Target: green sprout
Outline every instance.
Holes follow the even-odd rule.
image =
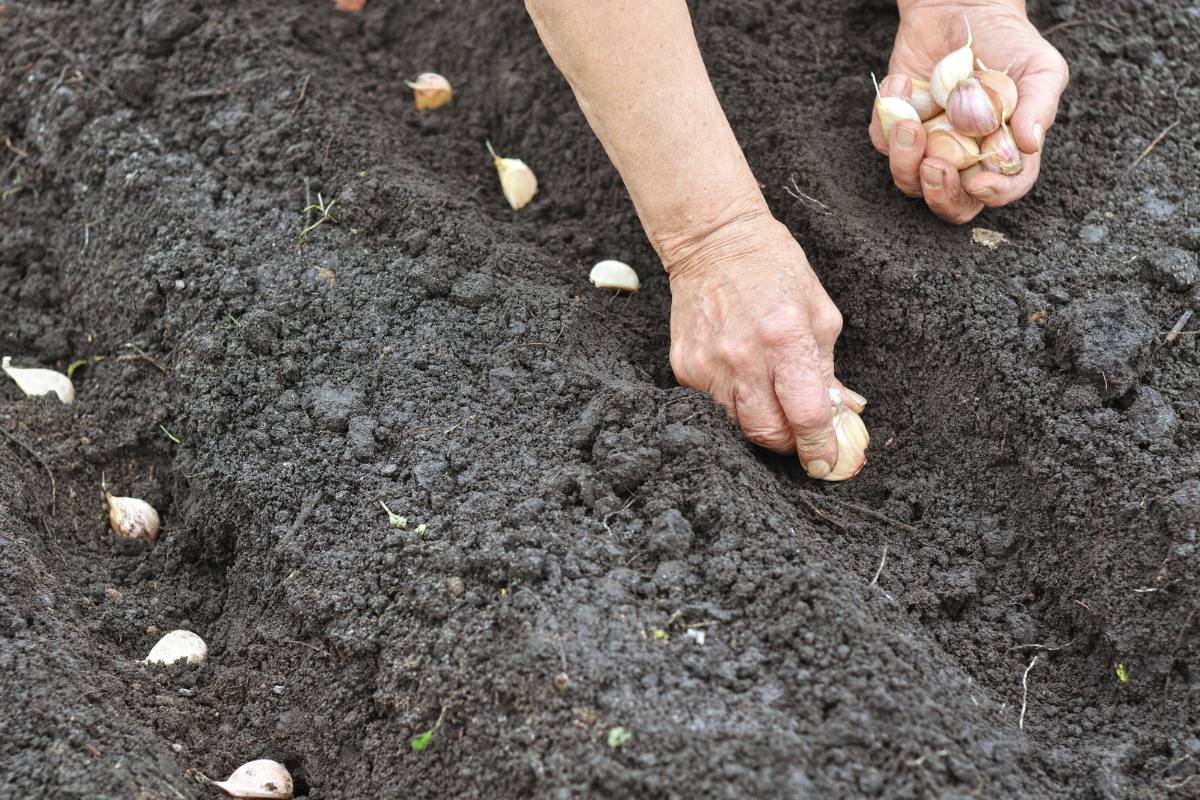
[[[414,531],[416,535],[420,536],[424,534],[427,529],[427,525],[424,523],[420,523],[422,524],[417,525]]]
[[[326,203],[323,199],[322,193],[318,193],[318,202],[310,204],[303,209],[303,213],[307,214],[311,211],[319,211],[321,215],[317,220],[303,229],[299,236],[299,243],[302,247],[308,236],[319,227],[326,222],[336,222],[333,218],[331,213],[337,201],[335,197]]]
[[[405,529],[407,526],[407,521],[406,517],[398,515],[391,511],[383,501],[379,501],[381,506],[388,516],[390,527],[398,529]]]
[[[660,628],[655,628],[652,635],[654,640],[662,640],[667,639],[667,635],[666,631]]]
[[[432,730],[428,730],[415,736],[410,739],[410,746],[413,751],[422,751],[428,747],[432,740],[434,735]]]
[[[616,749],[621,747],[628,743],[632,738],[633,734],[623,727],[618,726],[610,729],[607,738],[608,746],[612,749]]]
[[[1129,674],[1124,664],[1122,663],[1118,663],[1115,669],[1116,675],[1121,683],[1127,683],[1129,680]]]
[[[66,372],[67,378],[72,378],[75,371],[81,367],[86,366],[88,362],[86,359],[79,359],[72,362],[67,366]]]
[[[177,445],[181,445],[182,441],[175,435],[167,429],[162,425],[160,423],[159,427],[162,432],[173,442]]]

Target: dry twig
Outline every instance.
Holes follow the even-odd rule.
[[[1027,680],[1030,672],[1036,664],[1041,655],[1035,655],[1025,670],[1022,679],[1022,684],[1023,694],[1021,708],[1019,716],[1019,729],[1023,729],[1023,724],[1027,708],[1028,684]]]

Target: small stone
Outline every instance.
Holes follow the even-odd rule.
[[[1196,254],[1177,247],[1161,247],[1141,258],[1141,269],[1143,276],[1153,283],[1175,291],[1184,291],[1200,282],[1200,266],[1198,266]]]
[[[463,597],[465,593],[465,584],[462,578],[458,576],[451,576],[446,579],[446,587],[448,592],[455,597]]]

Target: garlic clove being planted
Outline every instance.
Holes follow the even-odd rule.
[[[11,366],[11,356],[4,356],[0,363],[0,367],[17,385],[26,396],[38,396],[55,393],[63,404],[74,403],[75,393],[71,380],[65,375],[54,370],[39,368],[21,368]]]
[[[941,113],[943,109],[933,99],[929,82],[913,78],[911,82],[912,90],[908,100],[910,104],[918,113],[922,121],[930,119]]]
[[[109,510],[109,520],[114,533],[122,538],[137,539],[153,542],[158,538],[161,522],[158,512],[147,502],[138,498],[115,496],[106,491],[106,499]]]
[[[434,110],[445,106],[452,100],[453,92],[450,82],[442,75],[434,73],[423,73],[413,82],[405,81],[406,85],[414,91],[415,106],[417,110]]]
[[[986,136],[997,130],[1003,121],[1001,100],[991,90],[984,85],[972,74],[959,83],[949,95],[946,113],[951,126],[959,132],[969,136],[980,137]]]
[[[890,141],[890,134],[895,123],[904,120],[921,121],[921,117],[913,106],[904,97],[885,97],[880,94],[879,84],[872,72],[871,76],[877,95],[875,106],[876,112],[880,122],[885,143]]]
[[[153,647],[144,662],[148,664],[157,664],[168,665],[173,664],[180,660],[185,660],[189,664],[198,664],[207,661],[208,655],[208,649],[202,638],[193,632],[185,630],[173,630],[162,637]]]
[[[980,150],[978,142],[973,138],[962,134],[948,127],[938,127],[927,133],[925,156],[944,159],[954,165],[956,169],[963,170],[976,163],[980,160]]]
[[[1001,128],[983,139],[980,144],[981,152],[981,165],[988,171],[1010,176],[1019,174],[1023,168],[1022,154],[1017,146],[1008,126],[1002,124]]]
[[[930,92],[935,103],[943,108],[947,107],[948,99],[951,92],[959,82],[971,75],[974,69],[974,57],[972,49],[973,40],[968,21],[964,18],[967,28],[967,43],[962,47],[944,56],[934,67],[930,77]]]
[[[834,469],[822,480],[831,481],[842,481],[855,477],[867,462],[865,451],[869,443],[869,434],[860,416],[845,406],[834,406],[832,413],[832,420],[838,444],[838,459]]]
[[[595,264],[589,273],[589,279],[597,288],[606,289],[613,289],[623,292],[634,293],[640,289],[640,281],[635,271],[628,265],[623,262],[615,260],[604,260]]]
[[[292,777],[286,768],[280,763],[267,759],[259,759],[247,763],[236,769],[227,780],[212,783],[231,797],[249,800],[291,800],[294,792]]]
[[[531,169],[522,160],[513,158],[503,158],[497,155],[488,141],[487,148],[493,159],[499,178],[504,196],[514,211],[518,210],[526,205],[536,194],[538,186],[537,178]]]

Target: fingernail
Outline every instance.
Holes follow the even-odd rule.
[[[981,201],[986,201],[995,197],[996,193],[991,187],[984,187],[970,192],[974,197]]]
[[[1033,130],[1033,135],[1036,141],[1037,147],[1037,153],[1042,149],[1045,132],[1041,123],[1035,123]]]
[[[845,394],[856,404],[861,406],[865,406],[868,404],[868,400],[860,394],[850,389],[844,389]]]
[[[888,76],[885,80],[881,87],[881,94],[888,96],[897,96],[903,93],[906,78],[903,76]]]
[[[931,189],[940,189],[942,186],[943,175],[941,169],[932,165],[923,165],[921,168],[922,181],[925,187]]]
[[[832,470],[832,466],[825,460],[818,459],[809,462],[806,466],[807,473],[811,478],[820,479],[826,477]]]
[[[903,149],[910,149],[915,143],[915,132],[907,126],[897,126],[894,133],[893,138],[896,145]]]

